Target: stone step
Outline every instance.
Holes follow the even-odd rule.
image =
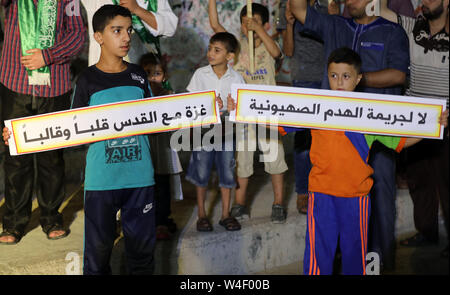
[[[174,206],[174,217],[181,230],[169,241],[158,241],[155,251],[155,274],[181,274],[194,275],[198,274],[229,275],[270,273],[275,274],[273,270],[282,270],[284,266],[290,266],[288,272],[293,272],[292,268],[297,262],[299,274],[303,258],[306,228],[306,216],[299,214],[291,204],[295,199],[291,198],[287,220],[285,224],[272,224],[270,220],[270,210],[253,210],[255,216],[248,220],[242,222],[242,231],[229,232],[218,225],[213,213],[214,231],[209,233],[196,232],[195,225],[197,213],[195,207],[195,202],[187,200],[180,202]],[[0,274],[45,274],[54,275],[70,273],[81,274],[83,247],[83,239],[84,217],[83,210],[75,212],[71,226],[71,234],[65,239],[54,241],[48,241],[39,226],[35,228],[28,233],[19,244],[12,246],[3,246],[0,252]],[[396,235],[400,237],[414,232],[412,212],[412,203],[407,190],[399,190],[397,198],[397,214]],[[119,239],[114,248],[111,260],[113,273],[118,274],[123,273],[123,239]],[[266,216],[258,216],[263,211],[267,211]],[[72,201],[80,200],[81,196],[76,196]],[[440,216],[440,227],[444,221]],[[256,199],[265,197],[256,195]],[[220,206],[219,202],[214,206]],[[66,207],[74,206],[70,204]]]
[[[205,233],[197,232],[195,228],[196,217],[194,213],[185,230],[180,237],[178,247],[178,274],[197,275],[202,274],[223,275],[259,273],[296,262],[300,263],[303,259],[305,245],[306,223],[306,216],[290,210],[285,224],[273,224],[268,216],[255,218],[242,222],[242,231],[228,232],[224,229],[216,226],[214,233]],[[412,213],[412,203],[407,190],[399,190],[397,200],[397,217],[396,232],[397,236],[414,232],[414,227]]]

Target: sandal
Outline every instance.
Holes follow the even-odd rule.
[[[211,224],[207,218],[206,217],[204,218],[199,218],[197,222],[197,231],[206,232],[212,231],[213,229],[212,225]]]
[[[418,233],[411,237],[400,241],[400,245],[407,247],[416,247],[427,246],[435,244],[437,244],[437,242],[434,242],[427,239],[422,235],[422,234]]]
[[[57,223],[54,224],[50,225],[49,225],[43,228],[43,230],[49,240],[56,240],[64,238],[68,236],[70,232],[70,231],[68,228],[67,230],[63,228],[63,226]],[[52,237],[50,237],[50,233],[54,232],[56,231],[64,231],[64,234],[58,236]]]
[[[14,238],[14,241],[10,242],[0,242],[0,244],[7,245],[14,245],[20,242],[21,238],[22,238],[22,234],[15,230],[4,230],[0,235],[0,237],[11,236]]]
[[[308,202],[308,195],[306,194],[302,194],[297,196],[297,208],[299,212],[299,213],[303,214],[307,214]]]
[[[219,221],[219,225],[223,226],[228,231],[236,231],[241,229],[241,226],[239,222],[233,217],[229,217]]]

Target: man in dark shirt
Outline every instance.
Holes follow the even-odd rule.
[[[406,94],[412,96],[446,99],[448,109],[449,97],[449,25],[448,0],[434,1],[428,0],[422,1],[422,8],[423,14],[416,18],[406,16],[388,9],[388,5],[387,0],[381,0],[381,13],[382,17],[398,23],[402,26],[408,35],[410,44],[411,70],[411,78]],[[424,140],[407,153],[408,159],[406,175],[408,180],[409,191],[414,205],[414,221],[418,233],[411,237],[401,241],[399,245],[417,247],[437,243],[439,236],[438,214],[440,201],[448,239],[449,227],[449,185],[448,146],[449,138],[447,129],[443,140]],[[443,256],[448,256],[448,246],[442,251]]]

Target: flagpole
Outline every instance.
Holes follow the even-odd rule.
[[[254,58],[254,42],[253,31],[248,31],[248,37],[249,51],[250,69],[251,75],[253,75],[255,71]],[[247,0],[247,17],[252,17],[252,0]]]

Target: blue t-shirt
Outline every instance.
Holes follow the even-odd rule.
[[[151,159],[148,137],[143,135],[101,141],[90,144],[86,158],[85,190],[110,190],[150,186],[154,185],[154,171]],[[152,96],[146,73],[139,66],[132,64],[127,64],[127,69],[119,73],[104,73],[94,65],[86,69],[78,79],[72,99],[72,108],[76,108],[146,98]]]
[[[406,34],[402,27],[383,18],[379,17],[371,23],[365,25],[356,23],[353,19],[335,15],[322,14],[308,6],[304,27],[318,34],[324,42],[325,54],[326,61],[333,50],[342,47],[347,47],[352,49],[360,55],[362,62],[361,73],[372,72],[392,68],[407,73],[410,61],[409,52],[409,42]],[[356,91],[384,94],[401,95],[402,87],[377,88],[365,87],[358,87]],[[322,81],[322,89],[330,89],[327,74],[327,69],[325,64],[324,77]]]

